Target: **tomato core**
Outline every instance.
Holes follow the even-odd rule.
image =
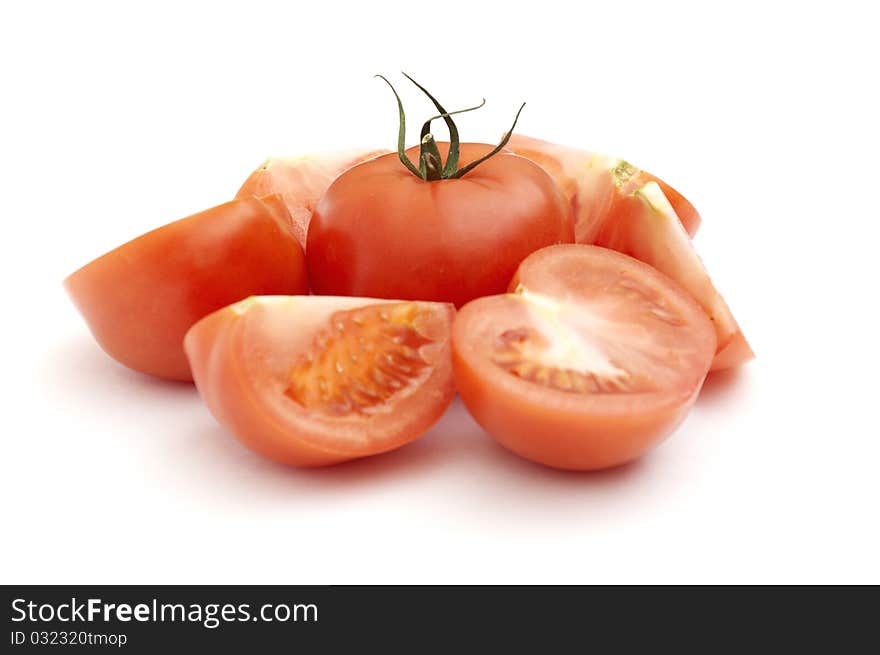
[[[551,351],[551,344],[539,333],[529,328],[519,328],[505,331],[497,338],[493,358],[494,363],[516,377],[560,391],[585,394],[590,393],[620,393],[630,391],[649,391],[645,384],[637,389],[634,379],[628,371],[619,368],[615,365],[611,371],[572,368],[545,362],[545,358]]]

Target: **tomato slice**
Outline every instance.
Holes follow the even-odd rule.
[[[113,358],[134,370],[168,379],[189,381],[193,378],[183,349],[183,338],[187,330],[198,320],[213,311],[254,294],[288,294],[307,293],[309,288],[304,253],[289,229],[290,221],[286,208],[278,195],[259,199],[251,197],[232,201],[179,220],[149,232],[109,252],[83,267],[65,279],[64,286],[102,348]]]
[[[236,198],[267,195],[277,193],[281,195],[290,214],[293,232],[301,246],[305,249],[309,222],[319,199],[334,180],[343,172],[359,163],[389,152],[385,150],[350,149],[346,150],[320,152],[294,157],[269,157],[250,175],[236,194]]]
[[[716,348],[715,330],[703,311],[687,292],[651,267],[632,258],[604,248],[582,245],[557,245],[537,251],[523,261],[512,283],[513,293],[474,300],[459,311],[453,330],[453,357],[457,389],[470,413],[489,434],[519,456],[553,467],[576,470],[594,470],[618,465],[634,460],[671,433],[684,418],[700,390]]]
[[[539,164],[553,177],[571,204],[575,219],[576,242],[591,244],[597,232],[603,224],[618,198],[621,186],[624,182],[632,188],[640,187],[652,180],[658,184],[672,205],[677,216],[690,236],[695,234],[701,222],[701,217],[693,205],[679,192],[655,176],[623,160],[584,150],[569,147],[518,134],[512,134],[506,148]]]
[[[273,460],[296,466],[322,466],[392,450],[416,439],[440,418],[454,397],[450,337],[455,308],[448,304],[329,296],[278,296],[250,298],[215,312],[192,327],[184,341],[198,390],[214,416],[249,448]]]

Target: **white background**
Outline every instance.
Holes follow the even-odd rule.
[[[877,264],[880,211],[876,22],[862,9],[871,3],[741,3],[721,11],[711,3],[543,2],[535,3],[237,3],[4,3],[0,13],[2,241],[2,417],[0,577],[4,583],[677,582],[880,582],[878,378]],[[488,439],[458,404],[425,438],[393,454],[320,471],[287,470],[248,453],[215,422],[190,386],[155,381],[123,369],[100,351],[60,287],[62,278],[94,257],[145,230],[228,199],[265,156],[339,147],[392,147],[397,133],[394,99],[373,73],[393,75],[409,109],[413,130],[431,109],[397,72],[405,68],[452,108],[487,97],[487,107],[458,121],[466,140],[497,141],[521,100],[527,100],[519,132],[622,156],[679,187],[705,218],[695,244],[759,356],[739,374],[712,378],[686,423],[670,440],[637,465],[594,475],[564,474],[519,461]]]

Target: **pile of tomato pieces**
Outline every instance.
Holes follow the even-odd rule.
[[[631,462],[667,436],[683,421],[710,370],[739,366],[754,356],[728,306],[713,285],[690,240],[701,220],[693,206],[669,185],[623,161],[514,134],[504,149],[458,177],[452,165],[437,180],[415,176],[398,153],[370,150],[326,153],[291,159],[269,159],[246,180],[234,200],[161,227],[111,251],[66,278],[66,288],[103,350],[131,369],[167,379],[194,381],[211,413],[247,446],[267,457],[293,466],[321,466],[393,450],[421,436],[443,415],[457,392],[476,421],[503,446],[528,460],[563,469],[594,470]],[[492,145],[437,143],[440,164],[457,158],[458,171],[492,152]],[[416,148],[405,153],[414,160],[423,152]]]

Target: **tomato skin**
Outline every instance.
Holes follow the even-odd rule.
[[[253,294],[308,293],[308,284],[304,253],[289,228],[289,216],[278,195],[262,199],[246,198],[219,205],[151,231],[99,257],[65,279],[64,286],[101,347],[113,358],[132,369],[151,375],[172,380],[191,381],[192,377],[183,348],[183,337],[192,324],[210,312]]]
[[[453,361],[457,391],[471,414],[489,435],[514,453],[540,464],[567,470],[594,470],[617,466],[636,459],[670,435],[685,418],[700,391],[717,346],[712,325],[695,300],[672,281],[645,264],[605,248],[580,245],[564,245],[541,249],[524,260],[510,284],[518,293],[481,298],[469,303],[458,312],[453,332]],[[656,389],[623,393],[572,393],[516,376],[498,366],[491,349],[505,331],[536,325],[528,307],[527,292],[552,298],[568,308],[571,317],[585,311],[577,299],[593,297],[601,305],[608,300],[609,280],[626,279],[638,283],[638,288],[655,290],[675,317],[674,327],[666,327],[666,341],[656,341],[650,356],[666,362],[653,380],[660,386]],[[629,319],[623,313],[613,322],[593,322],[613,341]],[[624,296],[620,306],[631,305]]]
[[[388,152],[388,150],[349,149],[350,150],[316,152],[294,157],[269,157],[245,180],[235,197],[240,198],[255,196],[261,197],[276,193],[281,195],[290,215],[292,231],[304,250],[309,223],[317,202],[335,178],[354,165]]]
[[[574,237],[571,211],[551,178],[540,167],[523,158],[502,151],[461,178],[427,182],[411,174],[393,153],[354,167],[336,179],[319,202],[310,225],[307,254],[311,282],[316,293],[450,302],[458,306],[475,297],[503,292],[520,261],[531,252],[546,245],[572,242]],[[487,153],[492,147],[484,144],[461,144],[461,166]],[[417,160],[418,149],[410,149],[409,157]],[[438,144],[444,157],[449,144]]]
[[[437,341],[431,353],[432,371],[418,390],[396,401],[394,406],[365,419],[359,417],[325,418],[299,406],[285,396],[286,376],[290,365],[313,340],[316,330],[336,311],[386,303],[377,299],[321,297],[277,297],[251,298],[213,313],[196,323],[185,336],[185,347],[199,392],[212,414],[248,448],[279,463],[300,467],[319,467],[389,451],[407,444],[423,434],[440,418],[452,401],[455,393],[451,368],[450,333],[455,311],[451,305],[433,304],[431,321],[424,329]]]

